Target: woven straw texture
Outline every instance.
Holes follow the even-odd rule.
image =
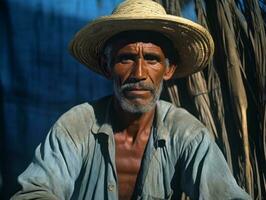
[[[161,5],[150,0],[127,0],[122,3],[116,8],[114,10],[110,16],[101,17],[90,23],[78,32],[70,43],[69,48],[73,56],[79,61],[95,72],[100,74],[106,76],[105,70],[105,66],[100,66],[99,62],[102,49],[106,41],[111,37],[123,31],[146,30],[160,32],[170,39],[174,45],[174,47],[179,59],[178,67],[174,75],[174,78],[184,77],[190,74],[194,73],[203,69],[209,61],[213,54],[214,46],[212,38],[207,30],[198,24],[184,18],[166,14],[165,10]]]

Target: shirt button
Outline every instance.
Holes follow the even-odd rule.
[[[110,192],[114,191],[114,185],[112,184],[108,184],[107,188],[109,192],[110,190]]]

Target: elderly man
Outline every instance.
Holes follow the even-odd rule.
[[[157,3],[147,0],[128,0],[119,5],[110,16],[103,17],[94,21],[77,33],[70,45],[70,49],[74,57],[94,71],[113,80],[114,88],[114,95],[97,101],[76,106],[62,116],[55,124],[49,133],[45,141],[37,149],[33,161],[23,174],[18,179],[22,189],[12,199],[134,199],[178,199],[182,191],[193,199],[251,199],[248,195],[237,185],[219,149],[209,135],[205,127],[196,119],[184,110],[159,99],[162,88],[163,80],[187,76],[202,69],[210,59],[213,53],[213,42],[211,36],[203,27],[188,20],[166,14],[164,9]]]

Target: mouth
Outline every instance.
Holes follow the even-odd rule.
[[[126,98],[131,99],[145,99],[150,98],[151,94],[152,96],[154,92],[154,88],[152,84],[151,84],[140,82],[136,83],[127,83],[121,86],[120,90]]]
[[[147,95],[147,93],[150,93],[151,91],[151,90],[143,88],[135,87],[131,87],[133,88],[128,88],[124,90],[124,94],[125,94],[130,97],[139,97]]]

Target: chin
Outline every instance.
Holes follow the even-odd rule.
[[[148,112],[155,108],[157,100],[153,99],[145,103],[141,103],[137,101],[128,100],[124,98],[120,98],[119,101],[121,108],[126,111],[132,113],[139,113],[139,114]]]
[[[153,88],[155,89],[152,91],[150,96],[142,96],[144,97],[138,96],[133,96],[133,95],[128,97],[124,94],[120,87],[117,86],[116,82],[114,82],[114,94],[122,109],[130,113],[138,113],[140,114],[148,112],[155,108],[156,104],[159,99],[162,90],[162,86],[163,82],[161,82],[160,87],[157,89]]]

